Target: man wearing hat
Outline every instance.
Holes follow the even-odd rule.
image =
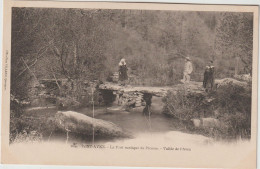
[[[184,74],[183,78],[183,82],[185,83],[189,83],[190,81],[190,74],[192,73],[193,69],[190,57],[186,57],[185,60],[184,73],[182,74]]]

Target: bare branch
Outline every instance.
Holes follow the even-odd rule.
[[[38,78],[36,76],[30,69],[24,60],[23,57],[21,58],[23,62],[27,68],[32,74],[39,84]]]
[[[28,66],[29,68],[35,65],[40,57],[44,54],[53,42],[52,41],[54,40],[52,40],[48,43],[49,44],[43,47],[37,52],[37,56],[34,61],[31,62],[30,66]],[[27,69],[27,66],[25,69],[21,71],[18,75],[18,77],[22,75]],[[39,54],[41,50],[43,50],[44,49],[44,51],[41,52],[43,53]]]

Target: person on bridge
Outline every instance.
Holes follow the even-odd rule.
[[[215,69],[213,65],[213,61],[211,61],[213,60],[209,61],[208,66],[207,65],[204,73],[203,87],[204,87],[206,92],[208,92],[212,91],[212,90],[214,86],[215,77],[214,73],[215,75]]]
[[[183,83],[189,83],[190,81],[190,74],[192,73],[193,69],[192,63],[190,57],[186,57],[185,59],[185,63],[183,77],[183,81],[182,79]]]
[[[121,85],[125,85],[125,81],[128,80],[127,70],[128,70],[125,59],[123,57],[119,63],[119,83],[120,81]]]

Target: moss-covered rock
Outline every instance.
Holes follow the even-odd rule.
[[[73,111],[67,111],[61,112],[63,111],[58,111],[55,116],[55,121],[57,125],[57,127],[65,132],[69,132],[83,135],[87,135],[91,136],[93,133],[93,126],[94,128],[94,132],[95,136],[108,137],[129,137],[130,135],[124,131],[119,127],[113,123],[111,122],[93,118]]]

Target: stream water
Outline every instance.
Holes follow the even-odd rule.
[[[172,130],[171,125],[172,122],[167,118],[161,115],[155,114],[157,115],[151,115],[150,117],[147,115],[143,115],[140,113],[131,113],[127,114],[123,113],[124,114],[105,114],[96,116],[96,118],[102,119],[108,121],[110,121],[116,124],[125,130],[136,134],[147,132],[163,132],[167,131]]]
[[[92,146],[92,138],[83,140],[78,138],[73,138],[71,134],[67,143],[66,138],[66,133],[62,133],[61,135],[52,135],[50,140],[42,142],[32,143],[27,144],[20,142],[13,144],[10,147],[11,151],[22,154],[28,153],[20,158],[26,158],[35,153],[44,154],[48,154],[48,159],[56,159],[61,156],[55,154],[57,151],[59,155],[63,153],[70,159],[75,160],[75,154],[80,155],[82,161],[89,157],[91,159],[112,153],[121,155],[129,155],[128,161],[146,160],[147,164],[156,164],[159,162],[163,162],[164,155],[167,154],[167,157],[173,157],[172,160],[175,163],[185,164],[193,158],[199,158],[199,160],[192,160],[193,164],[197,166],[207,166],[202,164],[205,162],[209,162],[215,166],[223,167],[219,161],[225,161],[229,163],[229,166],[233,166],[239,161],[243,159],[245,155],[252,152],[252,145],[249,140],[239,140],[232,142],[217,141],[211,138],[197,134],[193,134],[189,133],[184,124],[177,120],[160,113],[152,113],[150,117],[142,114],[142,110],[128,112],[124,111],[109,112],[106,107],[95,108],[95,118],[112,122],[131,134],[134,137],[130,138],[100,139],[102,140],[95,139],[95,145],[106,147],[103,149],[95,149],[86,148],[87,145]],[[26,116],[33,118],[49,117],[53,118],[58,110],[56,107],[51,107],[43,109],[40,107],[35,107],[26,110]],[[92,117],[92,108],[83,108],[75,111]],[[145,158],[139,158],[141,153],[143,157],[149,157],[156,154],[162,157],[160,160]],[[76,142],[77,148],[71,148]],[[102,159],[110,159],[110,157],[105,157]],[[85,157],[87,153],[89,156]]]
[[[188,144],[192,142],[202,144],[206,144],[210,143],[212,139],[201,135],[191,134],[187,133],[184,125],[177,120],[159,113],[153,114],[149,117],[148,115],[143,115],[141,111],[131,112],[120,111],[115,113],[107,113],[106,108],[100,108],[95,110],[95,118],[104,120],[112,122],[131,134],[134,137],[130,139],[121,139],[105,140],[101,140],[102,143],[118,143],[122,144],[122,142],[127,143],[134,144],[143,143],[147,144],[148,142],[152,144],[156,144],[155,142],[161,143],[165,142],[169,142],[170,146],[173,143],[182,143],[187,142]],[[92,117],[92,109],[87,108],[79,110],[79,112],[87,115]]]
[[[187,126],[176,119],[167,116],[161,113],[153,113],[149,116],[142,113],[142,107],[138,110],[129,112],[123,110],[119,111],[112,112],[107,110],[108,107],[96,107],[94,113],[96,119],[100,119],[114,123],[132,136],[132,138],[95,138],[95,143],[100,144],[114,143],[118,143],[122,144],[122,141],[126,143],[137,144],[142,142],[146,144],[148,143],[155,144],[154,142],[158,142],[158,144],[164,143],[168,143],[170,145],[180,143],[182,146],[184,143],[188,145],[195,144],[210,144],[216,141],[212,138],[197,134],[192,133],[186,128]],[[34,108],[27,109],[27,116],[34,117],[38,118],[44,116],[53,117],[58,110],[55,108],[51,107],[43,109],[39,109],[38,107]],[[70,136],[70,142],[88,143],[92,143],[92,138],[82,138],[78,137]],[[93,108],[83,108],[75,111],[91,117],[93,116]],[[58,140],[62,141],[66,140],[66,134],[62,133],[63,134],[53,135],[51,136],[51,140]]]

